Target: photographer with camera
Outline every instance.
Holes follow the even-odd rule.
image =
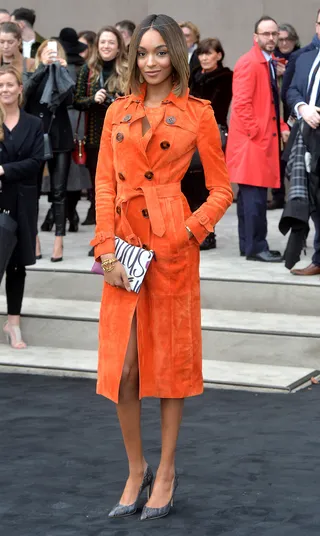
[[[82,67],[78,76],[74,108],[87,112],[86,125],[86,147],[87,159],[86,164],[89,170],[92,182],[91,203],[88,213],[83,225],[90,225],[95,223],[95,178],[100,142],[105,115],[109,106],[117,97],[125,92],[127,73],[127,57],[123,39],[119,31],[115,27],[106,26],[98,32],[90,61]],[[93,256],[93,250],[89,251],[89,256]]]

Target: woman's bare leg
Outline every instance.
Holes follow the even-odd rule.
[[[176,446],[182,418],[184,399],[161,399],[161,417],[162,439],[162,446],[161,457],[151,497],[147,504],[150,508],[159,508],[165,506],[171,499],[173,488],[173,482],[175,474],[175,458]]]
[[[141,433],[141,403],[139,399],[139,373],[137,343],[137,337],[136,314],[133,319],[129,341],[120,384],[119,397],[119,401],[117,405],[117,411],[129,464],[129,475],[120,503],[124,505],[130,505],[136,500],[147,464],[144,458],[143,453]]]

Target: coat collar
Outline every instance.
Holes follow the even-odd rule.
[[[166,104],[171,103],[178,107],[179,109],[184,111],[186,110],[189,94],[189,90],[188,88],[183,96],[178,96],[174,94],[173,89],[169,94],[162,102],[162,103]],[[143,103],[146,94],[147,84],[143,83],[140,87],[141,90],[139,94],[131,94],[128,99],[127,104],[126,102],[125,109],[126,109],[133,103]]]
[[[259,43],[254,42],[254,44],[252,48],[252,51],[256,59],[259,63],[267,63],[267,61],[260,48],[258,44]]]

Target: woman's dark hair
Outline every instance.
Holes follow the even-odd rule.
[[[216,53],[221,53],[221,58],[218,62],[218,65],[222,67],[223,65],[223,61],[225,56],[225,52],[219,39],[217,38],[207,38],[200,41],[200,42],[197,49],[197,55],[209,53],[213,51],[218,52]]]
[[[4,22],[0,24],[0,32],[8,34],[8,33],[12,33],[17,40],[21,41],[22,39],[22,33],[20,28],[18,24],[14,22]]]
[[[78,38],[79,38],[83,37],[87,42],[89,46],[89,47],[94,45],[96,37],[96,32],[88,30],[89,31],[82,31],[78,33]]]
[[[295,46],[300,48],[300,42],[299,37],[296,30],[295,29],[291,24],[287,23],[284,23],[279,25],[279,31],[286,31],[288,34],[288,39],[295,43]]]
[[[188,87],[189,71],[187,44],[183,33],[177,22],[172,18],[164,14],[157,15],[153,14],[144,19],[137,27],[132,37],[129,48],[129,89],[134,93],[139,93],[141,84],[140,77],[140,71],[137,64],[137,56],[139,45],[144,34],[151,29],[158,31],[165,42],[170,56],[173,72],[175,82],[173,91],[178,96],[184,95]]]

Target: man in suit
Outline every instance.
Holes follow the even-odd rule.
[[[316,129],[320,127],[320,41],[319,48],[314,48],[306,52],[299,57],[296,63],[294,76],[286,95],[287,103],[298,118],[302,118],[312,129]],[[295,275],[307,276],[320,274],[320,206],[317,211],[312,213],[312,217],[315,227],[314,252],[311,264],[305,268],[301,269],[294,269],[290,271]],[[320,38],[320,9],[317,14],[316,29],[317,34]]]
[[[267,188],[280,188],[280,137],[285,143],[289,135],[289,129],[280,118],[279,97],[275,65],[272,60],[272,54],[277,44],[278,36],[278,25],[272,18],[264,16],[255,24],[254,37],[254,45],[250,51],[239,59],[234,69],[233,84],[233,98],[226,155],[231,181],[239,185],[237,204],[240,254],[250,260],[265,262],[282,262],[280,251],[270,251],[267,240]]]
[[[283,81],[281,91],[281,97],[283,102],[287,105],[287,93],[292,81],[295,71],[296,63],[298,59],[302,54],[319,49],[320,45],[320,27],[316,22],[316,32],[313,38],[311,43],[310,43],[304,47],[297,50],[290,55],[283,78]],[[319,16],[318,14],[317,19],[318,21]]]
[[[14,10],[11,16],[11,21],[16,23],[20,26],[22,34],[23,56],[26,58],[35,58],[36,53],[41,44],[44,40],[41,36],[34,31],[33,27],[36,19],[36,15],[34,10],[26,8],[19,8]]]

